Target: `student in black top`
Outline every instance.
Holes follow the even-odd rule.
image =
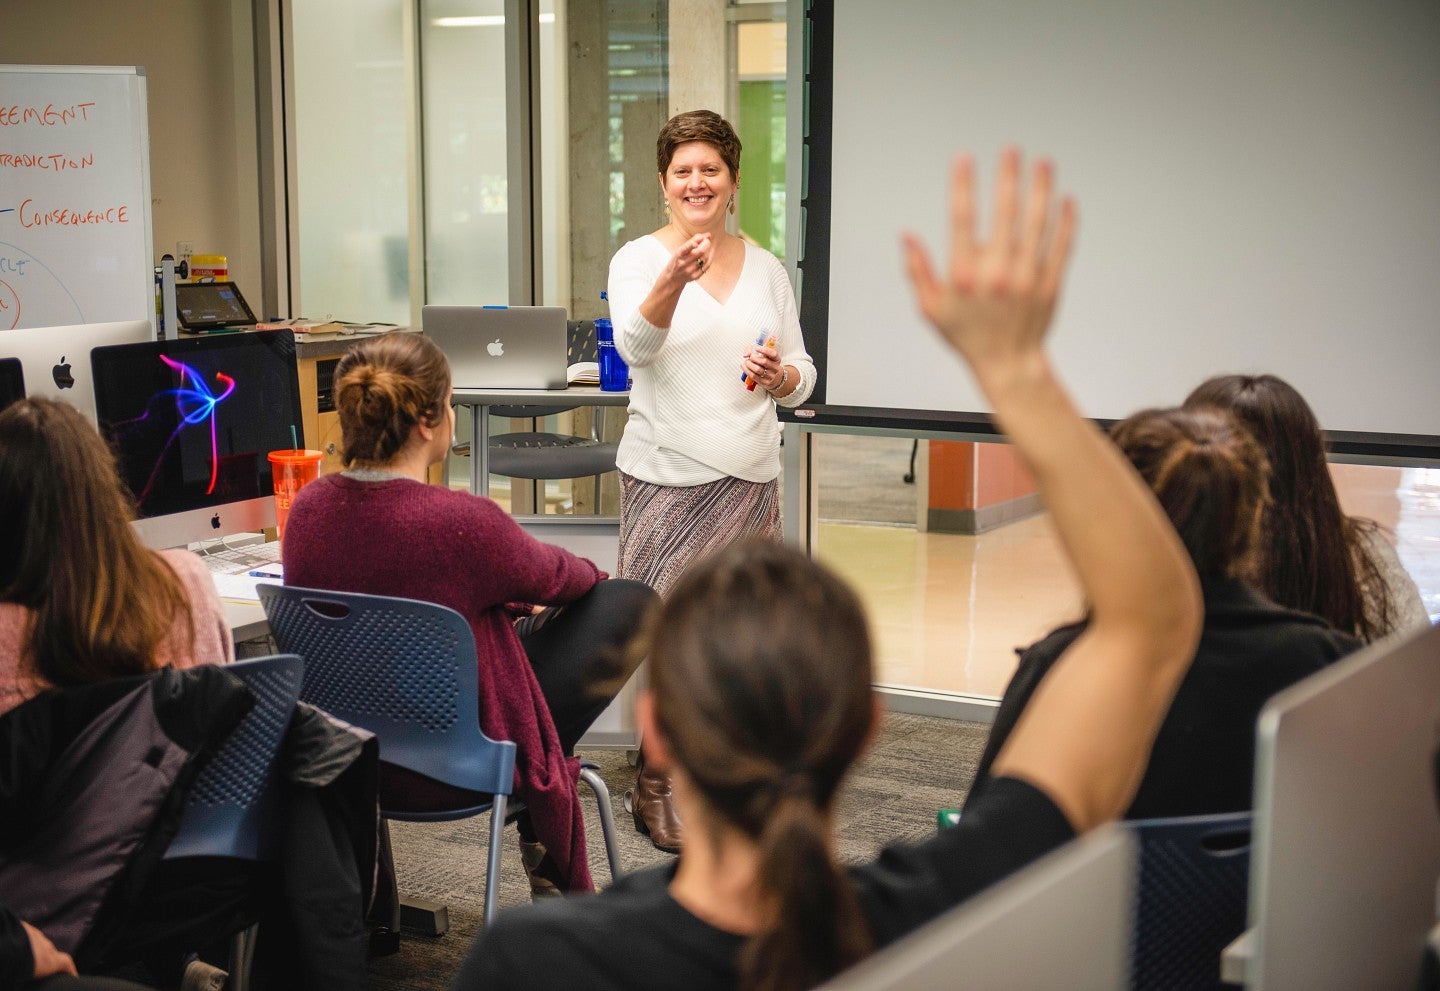
[[[1112,429],[1112,440],[1150,484],[1188,549],[1201,581],[1206,617],[1196,656],[1161,727],[1139,789],[1125,816],[1133,819],[1232,812],[1251,809],[1255,730],[1259,711],[1271,696],[1361,646],[1358,640],[1329,626],[1318,616],[1281,607],[1266,598],[1254,583],[1263,547],[1260,530],[1268,499],[1269,466],[1261,447],[1244,426],[1219,409],[1205,408],[1142,411],[1120,422]],[[1021,652],[1020,664],[1005,691],[965,809],[979,808],[991,767],[1043,679],[1087,624],[1083,622],[1062,627]]]
[[[786,546],[738,546],[700,564],[673,589],[647,637],[651,681],[637,709],[649,763],[670,774],[688,838],[677,864],[630,875],[596,898],[523,908],[505,914],[475,943],[454,988],[800,988],[813,986],[1071,837],[1117,816],[1129,804],[1156,730],[1194,649],[1200,623],[1199,587],[1179,541],[1144,483],[1094,427],[1079,416],[1051,370],[1043,346],[1076,222],[1070,201],[1053,211],[1051,167],[1042,161],[1035,169],[1022,210],[1019,152],[1003,155],[991,239],[975,241],[972,168],[963,158],[954,173],[951,266],[939,279],[917,239],[907,238],[907,261],[923,313],[972,367],[1000,422],[1037,479],[1093,607],[1091,622],[1057,666],[995,763],[997,780],[963,824],[915,847],[892,846],[873,863],[848,872],[833,860],[833,799],[844,775],[875,731],[878,714],[866,621],[852,592],[822,567]]]

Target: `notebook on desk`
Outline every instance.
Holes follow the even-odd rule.
[[[422,329],[445,353],[451,366],[453,388],[458,390],[499,389],[559,390],[567,387],[568,337],[566,311],[561,307],[513,306],[503,307],[428,305],[422,309]]]

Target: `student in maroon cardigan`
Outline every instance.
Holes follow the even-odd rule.
[[[466,617],[474,633],[479,660],[481,726],[488,736],[518,743],[516,792],[529,811],[519,821],[522,854],[534,895],[592,889],[585,853],[583,821],[576,792],[578,761],[571,755],[575,744],[631,676],[639,659],[622,649],[656,595],[641,583],[607,578],[592,562],[532,538],[491,499],[425,483],[427,467],[443,459],[454,437],[450,369],[437,345],[418,334],[389,334],[354,347],[337,364],[334,381],[345,468],[303,488],[288,517],[283,553],[285,581],[291,585],[419,599],[451,607]],[[417,809],[447,806],[446,786],[382,763],[382,786],[388,797],[399,793]]]

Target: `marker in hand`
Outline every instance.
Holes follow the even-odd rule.
[[[775,347],[777,343],[776,337],[768,336],[763,330],[757,337],[755,343],[756,347],[764,346],[769,347]],[[757,382],[749,376],[748,373],[742,372],[741,381],[746,384],[747,391],[754,391]]]

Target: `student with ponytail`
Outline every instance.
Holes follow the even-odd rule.
[[[1316,616],[1274,604],[1257,586],[1263,554],[1262,524],[1269,499],[1270,467],[1262,449],[1244,426],[1214,407],[1140,411],[1113,426],[1111,439],[1149,484],[1182,539],[1200,577],[1205,604],[1205,623],[1195,658],[1162,725],[1138,791],[1125,816],[1133,819],[1225,813],[1251,809],[1256,719],[1269,697],[1360,647],[1359,641]],[[1018,669],[1006,688],[967,803],[980,802],[992,764],[1042,681],[1086,625],[1082,622],[1064,626],[1022,651]]]
[[[951,263],[938,277],[918,240],[906,238],[907,260],[922,312],[973,370],[999,421],[1035,476],[1093,608],[1091,622],[1065,652],[995,761],[995,780],[958,826],[916,846],[892,846],[873,863],[844,869],[833,859],[836,790],[878,723],[870,644],[860,605],[841,580],[791,547],[740,544],[697,564],[673,589],[649,631],[651,690],[638,709],[648,763],[670,774],[688,834],[678,862],[625,876],[598,898],[506,912],[476,943],[452,987],[460,991],[492,988],[791,989],[812,987],[1078,834],[1118,816],[1131,801],[1156,731],[1193,652],[1202,617],[1198,584],[1182,545],[1142,480],[1094,426],[1079,416],[1051,369],[1042,344],[1059,292],[1075,222],[1072,204],[1053,209],[1051,168],[1038,164],[1022,209],[1019,154],[1003,156],[991,239],[976,243],[972,167],[962,159],[954,173]]]

